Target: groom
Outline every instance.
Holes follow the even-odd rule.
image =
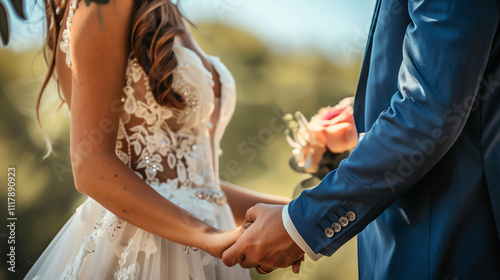
[[[224,252],[223,261],[230,266],[240,263],[244,267],[255,267],[262,273],[294,264],[296,269],[304,252],[315,260],[323,256],[329,256],[358,233],[359,279],[500,279],[500,0],[378,0],[376,6],[355,101],[355,116],[358,132],[364,135],[350,155],[315,188],[303,192],[301,196],[285,207],[258,205],[248,211],[246,220],[253,223],[233,246]]]

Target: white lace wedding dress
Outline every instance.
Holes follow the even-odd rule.
[[[173,90],[183,95],[189,105],[188,110],[180,111],[161,106],[157,103],[149,86],[147,76],[134,58],[129,59],[126,74],[126,84],[123,91],[122,108],[116,145],[116,155],[140,177],[161,195],[214,227],[225,230],[235,228],[234,220],[219,183],[218,168],[219,141],[234,110],[235,102],[235,85],[231,74],[218,58],[204,55],[212,64],[220,77],[221,99],[214,97],[212,74],[204,66],[199,56],[191,50],[182,46],[176,41],[173,49],[179,65],[173,74]],[[249,272],[238,266],[229,269],[218,259],[200,250],[175,243],[152,234],[120,219],[89,197],[63,227],[30,270],[25,279],[46,280],[67,279],[90,279],[95,280],[108,279],[181,280],[226,279],[230,280],[249,279]],[[71,20],[77,5],[77,0],[72,0],[61,48],[66,54],[66,62],[71,68],[71,59],[69,45]]]

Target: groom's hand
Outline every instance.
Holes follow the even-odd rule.
[[[259,204],[249,209],[246,214],[245,223],[252,223],[234,244],[225,251],[222,256],[223,262],[228,266],[233,266],[239,263],[243,268],[249,268],[259,266],[265,271],[269,272],[277,268],[283,268],[294,265],[293,271],[298,273],[298,269],[303,258],[304,253],[296,243],[292,239],[285,230],[282,219],[282,212],[283,206],[279,206],[262,204]]]

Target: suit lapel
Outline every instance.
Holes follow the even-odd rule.
[[[382,0],[377,0],[373,16],[364,56],[363,62],[357,88],[355,97],[354,110],[354,114],[356,126],[358,133],[362,133],[366,132],[365,123],[365,111],[364,113],[365,105],[365,101],[366,87],[371,55],[372,46],[374,30],[377,23],[378,18],[381,4]]]

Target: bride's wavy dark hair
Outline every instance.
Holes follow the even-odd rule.
[[[172,74],[177,66],[177,61],[173,51],[174,37],[185,33],[184,18],[178,8],[178,3],[174,4],[169,0],[135,0],[130,23],[129,47],[133,55],[148,75],[150,85],[157,102],[162,105],[182,110],[186,108],[187,104],[183,98],[172,90]],[[48,65],[48,70],[36,99],[36,117],[46,143],[47,149],[46,157],[52,153],[52,146],[41,124],[39,110],[42,96],[51,78],[55,78],[59,87],[58,79],[55,71],[55,61],[61,28],[61,24],[68,4],[71,0],[60,1],[52,0],[44,0],[46,16],[47,35],[44,46],[44,58]],[[58,86],[58,92],[63,104],[64,100]]]

